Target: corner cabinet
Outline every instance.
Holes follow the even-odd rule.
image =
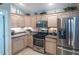
[[[15,54],[27,46],[27,36],[21,36],[13,38],[12,39],[12,54]]]
[[[25,27],[31,27],[31,17],[29,16],[24,16],[25,20]]]
[[[47,54],[51,54],[56,55],[56,39],[48,38],[46,38],[45,41],[45,51]]]
[[[27,41],[28,47],[33,48],[33,36],[32,35],[28,35],[28,40]]]

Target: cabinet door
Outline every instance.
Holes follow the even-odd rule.
[[[12,54],[14,54],[22,49],[23,49],[23,37],[20,37],[12,39]]]
[[[23,49],[24,47],[24,36],[20,36],[22,37],[19,37],[19,50]]]
[[[9,15],[11,16],[11,27],[18,27],[18,17],[19,19],[18,15],[13,14]]]
[[[12,54],[14,54],[19,51],[20,47],[19,49],[19,38],[16,38],[12,39]]]
[[[48,21],[48,16],[46,15],[40,15],[42,16],[41,19],[42,20]]]
[[[55,39],[49,39],[49,40],[46,40],[46,42],[45,42],[45,49],[46,49],[46,53],[48,53],[48,54],[54,54],[55,55],[56,54],[56,40]],[[48,39],[48,38],[47,38]],[[54,40],[55,40],[55,41]]]
[[[48,15],[48,27],[57,27],[57,15],[53,15],[52,14]]]
[[[42,19],[42,16],[40,15],[36,15],[36,17],[37,21]]]
[[[28,38],[28,39],[27,43],[29,47],[33,48],[33,37],[29,35]]]
[[[20,27],[24,27],[24,23],[25,25],[24,20],[24,16],[20,15],[19,14],[18,25]]]
[[[58,14],[58,18],[63,18],[71,16],[70,15],[70,13],[68,12],[63,12],[65,13],[60,13]]]
[[[31,16],[31,27],[36,27],[36,16]]]
[[[27,47],[27,41],[28,37],[26,36],[24,36],[24,47]]]
[[[25,27],[30,27],[31,25],[31,20],[30,16],[25,16]]]
[[[24,27],[24,16],[22,15],[11,14],[11,27]]]

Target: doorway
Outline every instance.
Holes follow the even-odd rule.
[[[5,53],[5,20],[4,11],[0,10],[0,55],[4,55]]]

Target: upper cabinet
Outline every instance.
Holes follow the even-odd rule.
[[[70,16],[69,12],[64,12],[62,13],[58,13],[58,18],[62,18],[69,17]]]
[[[58,18],[63,18],[73,16],[78,16],[79,15],[79,11],[75,11],[73,12],[65,12],[53,14],[49,14],[39,15],[30,16],[22,15],[15,14],[11,14],[11,27],[25,27],[23,26],[28,27],[36,27],[36,22],[39,20],[43,20],[48,21],[48,27],[57,27],[57,22]]]
[[[36,17],[37,21],[42,19],[42,16],[40,15],[36,15]]]
[[[11,27],[18,27],[18,17],[19,19],[18,15],[13,14],[9,15],[11,16]]]
[[[37,20],[36,16],[31,16],[31,27],[36,27],[36,24]]]
[[[40,20],[46,20],[46,22],[48,18],[47,15],[36,15],[37,21]]]
[[[48,16],[46,15],[42,15],[41,20],[49,21],[48,20]]]
[[[58,18],[63,18],[67,17],[78,16],[79,15],[79,11],[72,11],[74,12],[70,11],[68,12],[66,12],[58,13]]]
[[[43,20],[48,21],[48,27],[57,27],[57,15],[55,14],[56,15],[50,14],[46,15],[37,15],[37,22],[39,20]]]
[[[48,27],[57,27],[57,14],[51,14],[47,15],[48,19]]]
[[[24,27],[24,16],[15,14],[11,14],[11,27]]]
[[[25,23],[24,22],[24,16],[23,15],[19,15],[18,24],[19,27],[24,27]]]
[[[25,27],[30,27],[31,25],[31,20],[30,16],[26,16],[24,17],[25,19]]]

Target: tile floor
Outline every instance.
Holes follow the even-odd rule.
[[[17,54],[18,55],[45,55],[43,54],[42,54],[31,49],[31,48],[27,48]]]

